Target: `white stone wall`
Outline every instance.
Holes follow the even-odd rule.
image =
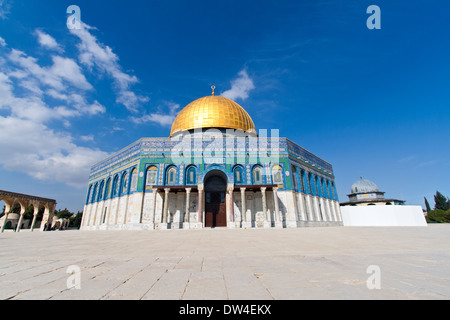
[[[145,193],[139,192],[85,206],[82,224],[82,230],[132,229],[151,229],[168,228],[172,229],[185,228],[203,228],[203,221],[199,221],[198,204],[199,194],[195,192],[190,192],[189,207],[186,211],[186,192],[170,192],[168,196],[168,224],[164,227],[162,220],[165,193],[160,191],[155,193],[147,189]],[[276,213],[274,191],[266,191],[266,204],[267,214],[263,213],[262,192],[245,191],[246,210],[245,215],[247,223],[243,225],[241,212],[242,206],[241,192],[233,191],[233,198],[234,220],[231,216],[229,194],[226,195],[228,228],[242,227],[251,228],[284,227],[289,228],[312,226],[342,225],[339,202],[291,191],[277,191],[279,213]],[[184,223],[184,215],[188,210],[190,224]],[[266,221],[267,215],[271,221]]]
[[[426,220],[424,216],[422,208],[419,206],[391,206],[388,205],[384,206],[347,206],[341,207],[344,225],[345,226],[423,226],[427,226]]]

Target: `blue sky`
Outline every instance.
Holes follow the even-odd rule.
[[[122,1],[0,0],[0,189],[55,198],[59,208],[82,210],[91,164],[143,137],[168,137],[171,123],[179,110],[195,99],[210,94],[210,86],[214,84],[217,92],[231,97],[248,111],[258,129],[280,129],[280,134],[333,164],[340,201],[346,201],[352,183],[362,176],[375,182],[387,196],[406,200],[407,204],[422,205],[425,195],[433,205],[432,197],[437,190],[450,197],[450,158],[449,65],[450,41],[447,22],[450,5],[447,1],[366,1],[362,0],[310,1]],[[83,28],[79,32],[66,28],[67,7],[73,4],[80,6]],[[373,3],[381,8],[381,30],[370,30],[366,27],[367,7]]]

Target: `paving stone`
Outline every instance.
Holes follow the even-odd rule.
[[[352,228],[344,227],[290,229],[222,229],[147,231],[112,231],[22,232],[18,233],[10,232],[0,234],[2,249],[0,253],[0,299],[93,299],[134,299],[200,300],[207,299],[219,300],[322,299],[450,299],[450,225],[431,225],[427,227]],[[68,266],[76,266],[80,269],[81,289],[68,289]],[[372,274],[367,271],[369,266],[379,266],[381,289],[368,290],[367,281]]]

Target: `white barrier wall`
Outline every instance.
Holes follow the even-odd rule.
[[[427,226],[427,225],[421,206],[393,206],[387,205],[385,206],[345,206],[341,207],[344,226]]]

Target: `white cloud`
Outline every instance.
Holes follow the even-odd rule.
[[[105,113],[106,109],[98,100],[88,101],[85,97],[84,93],[93,89],[84,76],[80,67],[74,60],[65,57],[57,56],[52,56],[52,63],[48,66],[42,66],[37,59],[19,50],[11,49],[0,62],[0,108],[2,112],[0,119],[0,165],[7,170],[22,172],[37,179],[52,182],[60,182],[73,186],[83,188],[87,183],[91,165],[107,157],[107,153],[97,149],[83,147],[76,144],[71,134],[61,129],[57,131],[51,128],[52,120],[59,120],[66,129],[71,126],[69,120],[75,117],[92,116]],[[59,104],[51,105],[47,102],[50,98],[55,99]]]
[[[0,38],[0,46],[3,47],[7,46],[7,44],[5,40],[1,37]]]
[[[63,58],[59,56],[53,56],[52,58],[54,65],[48,70],[51,74],[70,83],[74,85],[78,88],[86,90],[89,90],[93,88],[91,84],[89,84],[85,77],[82,73],[80,68],[77,63],[73,60],[68,58]]]
[[[62,52],[63,50],[53,37],[46,33],[38,29],[35,32],[36,36],[38,37],[38,41],[41,46],[51,50],[56,50],[54,51]]]
[[[131,90],[130,87],[138,81],[137,77],[129,75],[123,72],[119,62],[118,56],[114,53],[110,47],[98,41],[96,37],[91,34],[90,30],[95,29],[81,22],[81,29],[73,29],[69,31],[82,41],[78,44],[80,62],[91,69],[96,68],[101,72],[106,74],[113,78],[117,97],[116,98],[116,102],[121,104],[131,111],[136,112],[139,106],[149,100],[147,97],[140,96]]]
[[[109,155],[103,151],[78,146],[74,144],[70,135],[59,132],[55,132],[44,125],[31,120],[14,117],[0,117],[0,157],[0,163],[5,169],[15,171],[23,172],[37,179],[52,182],[61,182],[76,187],[81,188],[85,187],[90,171],[90,166],[95,163],[107,157]]]
[[[10,6],[9,1],[5,0],[0,0],[0,19],[6,19],[7,15],[10,11]]]
[[[80,138],[81,140],[86,142],[90,142],[94,141],[94,135],[90,134],[92,135],[80,136]]]
[[[150,122],[158,123],[162,126],[170,126],[173,122],[174,121],[176,116],[172,115],[168,115],[160,114],[154,113],[156,114],[152,114],[144,115],[140,118],[134,117],[131,118],[132,121],[138,124]]]
[[[231,89],[228,90],[222,93],[222,97],[223,96],[232,100],[240,99],[244,100],[249,97],[249,92],[255,88],[253,81],[248,75],[245,69],[238,73],[239,77],[231,81]]]
[[[131,117],[131,121],[137,124],[139,124],[151,122],[156,123],[162,126],[171,126],[176,117],[177,113],[181,106],[172,102],[165,102],[165,104],[168,109],[168,113],[157,112],[159,113],[146,114],[140,117]]]
[[[28,56],[20,50],[12,49],[8,57],[10,61],[17,65],[26,75],[34,77],[42,83],[51,87],[59,91],[64,91],[66,88],[66,82],[75,86],[80,89],[89,90],[93,88],[88,82],[82,73],[80,68],[74,60],[57,56],[52,56],[53,64],[51,67],[41,67],[37,62],[36,58]]]

